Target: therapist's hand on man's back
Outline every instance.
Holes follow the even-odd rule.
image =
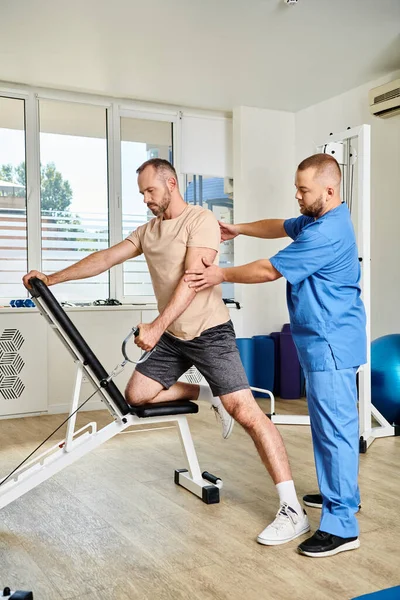
[[[237,225],[224,223],[220,221],[219,222],[220,229],[221,235],[221,242],[227,241],[233,239],[239,235],[239,231]]]

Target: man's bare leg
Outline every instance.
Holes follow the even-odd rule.
[[[155,403],[178,400],[197,400],[199,396],[200,386],[193,384],[181,382],[177,382],[167,390],[158,382],[147,377],[137,371],[135,371],[128,383],[125,392],[126,401],[131,405],[137,405],[151,403]]]
[[[276,486],[280,501],[280,507],[273,522],[264,529],[257,537],[258,542],[265,545],[279,545],[292,540],[308,532],[310,528],[307,517],[299,503],[297,496],[285,447],[281,436],[275,425],[261,410],[249,389],[245,389],[220,397],[226,409],[247,432],[251,437],[264,464]]]
[[[177,382],[167,390],[162,388],[161,384],[145,376],[138,372],[135,372],[128,383],[125,393],[126,400],[129,404],[134,405],[156,403],[178,400],[191,400],[196,401],[200,399],[205,400],[211,404],[221,428],[222,437],[226,439],[231,435],[234,423],[233,417],[227,412],[219,398],[214,398],[209,387],[182,382]]]
[[[247,432],[253,440],[261,459],[268,471],[275,484],[285,481],[292,480],[292,476],[288,458],[282,438],[274,423],[265,415],[255,400],[249,388],[232,393],[220,397],[226,409],[234,418]]]

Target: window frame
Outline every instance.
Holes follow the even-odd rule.
[[[39,219],[40,235],[39,239],[40,249],[40,272],[43,268],[42,225],[41,202],[41,191],[40,158],[41,153],[40,142],[40,137],[42,132],[40,128],[40,101],[58,102],[61,104],[76,104],[104,109],[105,122],[106,160],[107,196],[108,249],[111,245],[110,218],[110,205],[109,182],[110,175],[109,158],[109,133],[108,126],[109,114],[108,112],[112,104],[105,100],[92,101],[84,96],[59,92],[42,92],[34,95],[36,99],[38,147],[38,160],[39,178],[38,182],[39,188]],[[92,302],[93,299],[82,297],[79,301],[61,297],[61,300],[74,303],[83,303]],[[111,278],[112,268],[108,274],[108,286],[107,298],[116,297],[111,295]]]
[[[37,189],[34,184],[35,178],[35,158],[40,162],[36,144],[38,139],[35,133],[37,118],[36,104],[32,93],[26,92],[13,88],[0,87],[0,98],[22,100],[24,103],[24,118],[26,181],[26,220],[27,254],[26,256],[28,269],[38,267],[30,267],[30,265],[40,265],[40,249],[37,244],[38,236],[40,241],[40,215],[37,214],[37,204],[40,208],[40,182],[39,185],[39,197],[37,197]],[[9,301],[9,298],[0,296],[0,303],[6,306]],[[28,293],[24,295],[27,297]]]
[[[182,157],[182,114],[226,118],[231,118],[223,111],[210,111],[172,107],[137,101],[124,100],[78,92],[40,88],[19,84],[5,84],[0,84],[0,97],[20,99],[25,101],[25,139],[26,185],[27,239],[27,269],[42,271],[41,209],[40,186],[40,139],[39,100],[49,100],[105,107],[106,113],[108,194],[109,246],[115,245],[123,240],[122,230],[121,141],[120,118],[124,117],[145,120],[166,121],[172,123],[172,150],[174,166],[177,172],[180,188],[184,190],[184,176],[181,171]],[[109,296],[127,304],[143,305],[156,303],[155,295],[143,296],[124,295],[123,265],[117,265],[109,272]],[[0,297],[1,304],[9,301]]]
[[[114,196],[114,201],[110,204],[114,206],[113,215],[114,222],[113,229],[120,235],[116,239],[115,244],[123,240],[122,217],[122,189],[121,156],[121,118],[130,118],[143,120],[169,122],[172,126],[172,153],[174,166],[177,172],[180,185],[184,178],[180,175],[179,164],[179,152],[176,151],[179,144],[180,126],[180,115],[179,111],[135,109],[125,107],[117,104],[113,107],[115,112],[113,120],[114,126],[113,136],[114,140],[114,159],[113,163],[114,167],[112,175],[112,184]],[[113,268],[114,273],[115,297],[119,299],[123,304],[156,304],[156,299],[154,294],[141,296],[124,294],[124,276],[123,263]]]

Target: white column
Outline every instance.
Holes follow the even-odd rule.
[[[233,113],[233,159],[234,181],[234,214],[235,222],[246,222],[269,218],[286,218],[296,216],[294,195],[295,151],[295,118],[293,113],[245,107],[237,107]],[[260,285],[236,285],[235,296],[243,305],[242,326],[237,332],[238,337],[247,337],[257,334],[269,333],[281,328],[282,324],[288,321],[284,280]],[[235,266],[263,258],[269,258],[291,241],[286,238],[282,240],[261,240],[240,237],[235,240]]]

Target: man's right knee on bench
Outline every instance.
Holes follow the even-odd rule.
[[[132,406],[136,406],[151,403],[154,399],[164,388],[160,383],[145,376],[137,371],[134,372],[128,383],[125,390],[125,398],[128,404]]]

